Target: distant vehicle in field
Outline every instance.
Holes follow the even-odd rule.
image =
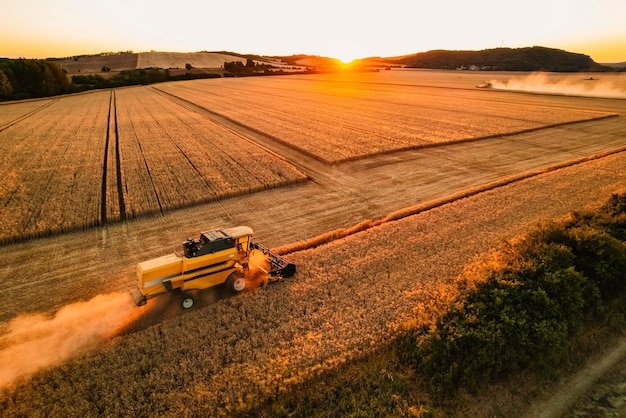
[[[493,87],[492,83],[487,81],[484,81],[479,84],[475,86],[478,88],[491,88]]]
[[[233,228],[209,230],[201,233],[199,239],[189,239],[183,242],[183,257],[171,254],[138,263],[136,269],[138,288],[130,292],[137,306],[143,306],[149,299],[175,291],[182,295],[182,306],[186,309],[191,308],[195,303],[194,291],[202,290],[225,283],[233,293],[241,292],[246,287],[246,274],[249,268],[250,253],[255,250],[261,251],[269,261],[270,269],[267,273],[273,276],[290,277],[295,273],[296,267],[269,249],[251,240],[253,232],[251,228],[243,226]]]

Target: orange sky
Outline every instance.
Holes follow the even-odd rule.
[[[153,0],[111,0],[87,3],[83,0],[21,0],[5,3],[0,14],[0,57],[57,57],[113,51],[172,51],[183,52],[228,50],[233,52],[272,55],[287,55],[302,53],[335,57],[345,60],[370,56],[394,56],[436,49],[481,49],[499,47],[547,46],[590,55],[597,62],[626,62],[626,2],[622,0],[538,0],[514,1],[500,0],[450,1],[391,0],[373,2],[365,0],[319,0],[312,2],[299,2],[291,0],[241,0],[237,2],[188,0],[184,2]]]

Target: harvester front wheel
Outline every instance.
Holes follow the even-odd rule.
[[[245,289],[246,283],[245,277],[243,273],[239,271],[235,271],[229,275],[226,281],[228,287],[232,292],[237,293],[241,292]]]
[[[195,298],[190,294],[186,293],[183,293],[182,298],[182,307],[185,309],[189,309],[194,306],[195,302]]]

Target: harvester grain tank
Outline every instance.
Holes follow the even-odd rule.
[[[138,263],[136,269],[138,288],[131,292],[137,306],[142,306],[150,299],[165,294],[175,292],[182,294],[182,307],[188,309],[195,304],[195,292],[225,283],[232,292],[238,293],[245,289],[251,251],[260,251],[266,256],[270,266],[268,273],[271,277],[283,278],[290,277],[295,273],[296,267],[268,248],[251,240],[253,232],[251,228],[244,226],[230,228],[209,230],[201,233],[199,239],[189,239],[183,242],[183,255],[170,254]]]

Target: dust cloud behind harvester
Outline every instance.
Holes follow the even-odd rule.
[[[91,349],[112,337],[141,315],[143,310],[136,308],[128,294],[124,292],[98,295],[88,301],[77,302],[65,306],[52,316],[40,314],[29,314],[16,317],[6,325],[6,332],[0,336],[0,389],[10,386],[16,381],[29,377],[38,372],[57,365],[83,351]]]
[[[553,73],[533,73],[525,77],[519,78],[512,78],[508,81],[492,80],[490,82],[494,89],[501,90],[521,91],[533,93],[590,97],[620,99],[626,99],[626,76],[622,75],[608,74],[594,74],[590,75],[586,74],[557,75]]]

